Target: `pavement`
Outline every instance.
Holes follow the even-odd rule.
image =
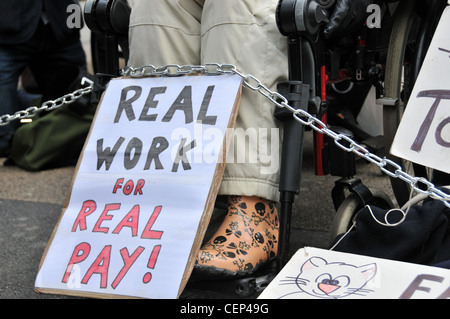
[[[34,283],[41,258],[49,239],[61,213],[63,204],[68,193],[75,168],[73,166],[34,172],[26,171],[18,167],[4,165],[4,159],[0,159],[0,299],[62,299],[71,297],[59,295],[42,294],[34,292]],[[331,189],[338,178],[331,176],[318,177],[314,175],[312,143],[312,134],[307,132],[305,140],[304,161],[302,169],[301,189],[294,205],[292,218],[290,248],[291,254],[305,246],[328,248],[330,231],[335,214],[331,198]],[[357,160],[358,175],[367,186],[381,188],[391,195],[391,189],[387,177],[382,175],[378,168],[361,160]],[[187,289],[180,298],[213,298],[212,294],[208,292]],[[233,298],[232,293],[224,296]]]

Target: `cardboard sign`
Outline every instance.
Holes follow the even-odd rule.
[[[450,155],[450,39],[448,28],[450,24],[450,7],[447,7],[443,14],[425,59],[418,78],[398,129],[391,150],[393,155],[439,170],[450,173],[450,165],[448,160]]]
[[[309,247],[305,247],[298,251],[263,292],[258,298],[265,299],[410,299],[445,299],[450,298],[450,270],[439,268],[370,257],[325,250]]]
[[[35,285],[38,292],[100,297],[177,298],[182,291],[190,275],[213,208],[225,165],[226,130],[234,125],[240,96],[241,78],[233,75],[193,76],[129,79],[115,79],[110,82],[100,104],[76,171],[67,202],[42,259]]]

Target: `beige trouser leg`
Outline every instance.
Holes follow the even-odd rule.
[[[254,75],[272,90],[276,90],[276,84],[287,79],[286,39],[280,35],[275,23],[275,11],[278,0],[205,0],[203,7],[198,4],[202,0],[134,0],[130,24],[130,56],[129,65],[136,66],[151,64],[156,66],[170,64],[202,64],[212,62],[234,64],[241,72]],[[279,125],[273,116],[274,105],[258,93],[244,87],[235,130],[235,138],[232,147],[219,193],[223,195],[235,195],[258,196],[274,201],[278,200],[279,157],[281,147]]]

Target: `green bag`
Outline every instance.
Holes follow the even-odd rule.
[[[31,123],[20,126],[15,132],[11,143],[10,154],[8,160],[5,164],[14,164],[26,170],[33,171],[72,165],[76,164],[83,147],[96,111],[96,105],[91,103],[91,94],[87,94],[70,104],[64,105],[55,110],[41,113],[41,116],[36,116]],[[80,83],[82,77],[87,74],[80,72],[77,78],[70,87],[67,92],[72,92],[81,87]]]
[[[25,124],[18,128],[14,134],[11,146],[9,159],[22,168],[27,170],[34,171],[77,164],[76,163],[81,152],[92,122],[95,111],[95,106],[91,105],[86,111],[82,113],[74,111],[72,107],[65,105],[43,116],[38,118],[29,124]]]

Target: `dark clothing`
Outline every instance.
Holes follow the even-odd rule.
[[[356,218],[356,227],[346,235],[334,250],[338,251],[371,256],[375,257],[434,266],[433,265],[450,260],[450,208],[446,207],[442,201],[427,199],[422,206],[413,205],[410,209],[404,222],[394,227],[387,227],[376,222],[366,207],[359,212]],[[374,215],[380,222],[384,222],[387,211],[371,206]],[[402,217],[398,212],[389,213],[389,218],[395,218],[396,213],[398,219],[389,221],[392,225]]]
[[[39,22],[42,18],[42,14],[44,11],[57,40],[62,43],[73,41],[73,39],[79,37],[79,30],[75,29],[71,29],[67,27],[67,20],[71,12],[67,13],[67,7],[71,4],[79,4],[78,0],[0,0],[0,44],[16,44],[23,43],[29,40],[35,32]]]

